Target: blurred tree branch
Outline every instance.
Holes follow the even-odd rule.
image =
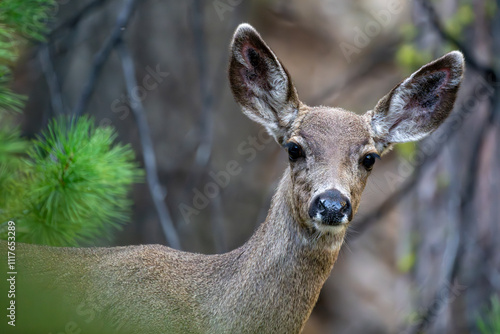
[[[140,137],[148,187],[150,192],[164,232],[166,240],[171,247],[177,249],[181,249],[180,241],[172,221],[170,213],[164,201],[164,196],[158,177],[158,172],[156,166],[156,159],[153,147],[153,142],[151,138],[150,131],[141,101],[138,100],[130,104],[134,116],[137,124]],[[119,39],[116,46],[122,65],[123,72],[129,96],[132,96],[133,89],[138,86],[135,76],[134,64],[129,51],[123,40]]]
[[[196,151],[195,162],[194,168],[198,170],[203,170],[209,163],[211,155],[213,138],[212,133],[213,124],[212,113],[213,96],[208,88],[207,55],[205,42],[204,11],[204,5],[201,0],[194,0],[194,6],[192,23],[195,45],[195,52],[199,74],[199,91],[201,99],[200,104],[201,108],[199,138],[199,145]]]
[[[108,39],[94,57],[92,67],[85,84],[81,95],[75,106],[73,113],[78,116],[82,115],[85,110],[96,85],[96,83],[103,66],[114,48],[119,42],[136,8],[137,0],[125,0],[121,12],[119,13],[115,24]]]
[[[39,50],[38,55],[42,70],[46,79],[49,90],[52,109],[57,116],[64,114],[64,106],[62,98],[61,89],[57,75],[52,60],[50,52],[50,48],[49,44],[42,44]]]
[[[194,162],[186,179],[186,184],[184,188],[191,189],[203,181],[208,171],[212,166],[211,158],[213,149],[214,109],[214,101],[219,101],[224,91],[224,85],[210,85],[210,82],[218,83],[223,81],[223,76],[226,76],[227,56],[225,53],[221,58],[214,72],[214,77],[211,81],[207,64],[209,59],[207,53],[206,36],[207,28],[205,20],[205,8],[206,4],[200,0],[193,0],[193,11],[191,19],[191,24],[194,40],[193,46],[198,70],[200,105],[200,110],[196,138],[194,144],[185,143],[186,149],[191,155],[194,150]],[[210,218],[214,236],[215,250],[218,254],[227,251],[225,237],[224,218],[221,213],[222,209],[220,199],[216,198],[210,202],[211,210]],[[231,28],[241,20],[239,15],[235,13],[231,18],[231,24],[227,26]]]
[[[53,40],[55,38],[60,34],[67,30],[73,30],[79,23],[83,18],[106,3],[109,0],[93,0],[84,6],[82,9],[60,24],[50,32],[48,36],[49,40]]]

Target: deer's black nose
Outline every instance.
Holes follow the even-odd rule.
[[[346,223],[352,219],[352,213],[351,204],[348,198],[335,189],[324,192],[316,196],[312,202],[309,211],[309,216],[320,220],[324,225],[338,225]]]

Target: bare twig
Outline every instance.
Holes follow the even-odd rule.
[[[82,19],[93,11],[97,9],[109,0],[94,0],[85,5],[81,10],[74,14],[69,18],[52,30],[48,36],[49,40],[53,40],[57,35],[61,33],[67,29],[72,29],[76,27]]]
[[[204,7],[204,3],[200,0],[193,0],[192,28],[194,37],[194,46],[199,76],[200,114],[198,136],[198,145],[196,149],[194,163],[192,167],[191,175],[188,179],[190,184],[188,189],[199,183],[206,171],[209,167],[213,148],[213,119],[212,115],[213,97],[212,93],[209,88],[209,77],[207,67],[207,55],[205,42]],[[214,207],[210,216],[213,231],[215,248],[218,253],[225,251],[224,224],[224,219],[220,213],[221,207],[220,198],[216,198],[209,204]]]
[[[94,90],[97,79],[105,63],[113,49],[120,40],[127,26],[137,4],[137,0],[125,0],[123,7],[117,18],[116,23],[112,31],[110,36],[95,56],[93,62],[92,68],[89,74],[82,93],[74,109],[74,115],[79,116],[84,112],[87,105]]]
[[[200,85],[199,89],[201,98],[201,112],[199,141],[199,145],[196,152],[195,161],[195,168],[201,172],[207,165],[209,163],[211,155],[213,138],[212,137],[212,132],[213,122],[211,113],[212,109],[212,96],[208,88],[207,55],[205,43],[204,10],[204,3],[200,0],[194,0],[193,20],[192,20],[195,45],[195,51],[199,74],[199,81]]]
[[[64,106],[61,93],[60,86],[52,61],[48,44],[44,44],[40,47],[38,55],[42,70],[45,76],[49,90],[52,109],[56,115],[60,115],[64,114]]]
[[[150,192],[168,244],[173,248],[180,249],[180,241],[174,226],[168,209],[164,201],[164,196],[161,190],[156,164],[156,160],[149,128],[142,104],[139,100],[130,105],[137,124],[140,137],[146,174],[147,182]],[[133,60],[125,44],[119,39],[116,47],[120,57],[128,93],[131,97],[134,88],[138,86],[136,81]]]

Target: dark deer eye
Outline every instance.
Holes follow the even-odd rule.
[[[287,144],[287,148],[289,156],[290,161],[294,162],[298,159],[304,156],[301,146],[293,142],[291,142]]]
[[[369,153],[362,158],[361,163],[368,171],[372,169],[376,159],[380,159],[380,157],[378,154],[374,153]]]

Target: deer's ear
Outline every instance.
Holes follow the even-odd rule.
[[[236,101],[241,105],[244,113],[253,120],[265,126],[280,144],[284,144],[290,135],[291,126],[298,113],[299,102],[296,91],[286,70],[275,55],[262,39],[256,30],[248,24],[241,24],[237,29],[232,40],[229,70],[230,86]]]
[[[377,148],[381,153],[392,144],[419,140],[434,131],[448,116],[452,110],[461,81],[464,69],[464,57],[459,51],[453,51],[434,61],[424,66],[394,88],[378,102],[374,110],[367,114],[370,120]]]

